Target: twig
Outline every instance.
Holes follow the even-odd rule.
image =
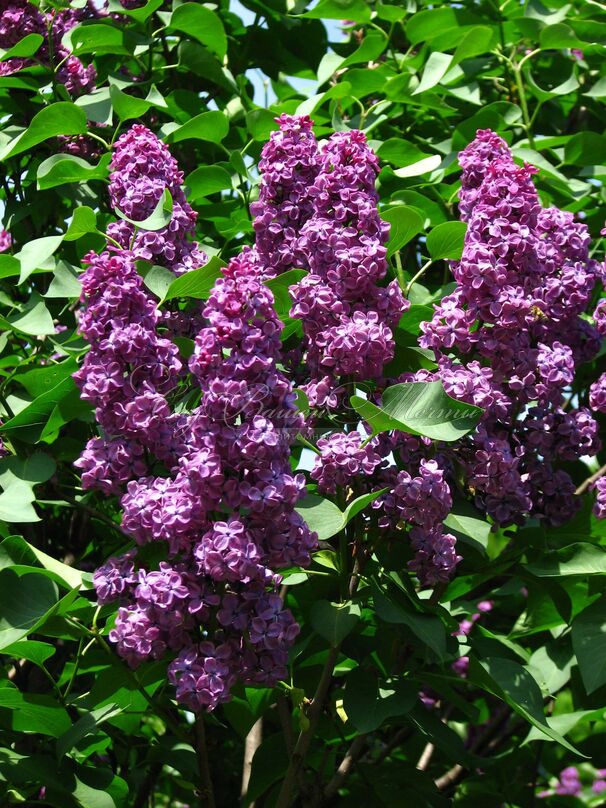
[[[241,788],[241,799],[243,802],[246,797],[252,769],[253,758],[257,749],[262,744],[263,724],[263,719],[259,718],[252,727],[245,738]],[[254,803],[250,803],[249,808],[254,808]]]
[[[362,734],[355,738],[333,776],[324,789],[323,795],[325,799],[335,796],[342,785],[350,773],[353,766],[362,753],[366,744],[367,738],[367,734]]]
[[[464,770],[464,767],[459,764],[456,764],[443,775],[434,781],[438,790],[445,790],[456,783],[459,777]]]
[[[395,749],[410,738],[413,734],[414,730],[410,727],[406,727],[399,730],[376,758],[372,761],[372,765],[378,765],[384,761]]]
[[[291,719],[291,714],[286,697],[281,693],[276,696],[276,706],[282,729],[285,742],[289,756],[293,753],[295,745]]]
[[[421,770],[425,770],[427,767],[432,757],[435,748],[432,742],[426,743],[426,745],[417,763],[416,769]]]
[[[321,714],[332,677],[333,671],[339,655],[339,646],[331,647],[314,696],[308,712],[308,724],[306,729],[301,731],[298,738],[286,773],[284,778],[276,804],[276,808],[290,808],[293,792],[298,775],[308,751]]]
[[[147,805],[151,793],[158,778],[162,771],[163,765],[161,762],[157,762],[150,765],[148,772],[139,789],[133,803],[133,808],[143,808]]]
[[[206,736],[204,720],[204,715],[201,713],[197,716],[195,724],[196,746],[196,752],[198,763],[200,782],[200,787],[198,790],[201,808],[215,808],[215,799],[207,753]]]
[[[589,487],[606,473],[606,465],[603,465],[601,468],[579,485],[575,492],[576,496],[583,494]]]

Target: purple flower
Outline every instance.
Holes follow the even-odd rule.
[[[197,243],[189,241],[188,237],[194,230],[197,215],[186,200],[183,190],[183,173],[165,145],[144,125],[136,124],[116,141],[110,169],[110,195],[112,206],[137,222],[144,220],[153,212],[166,190],[170,192],[173,203],[171,222],[159,231],[139,230],[134,237],[133,251],[136,257],[164,265],[178,274],[197,268],[206,263],[207,258],[199,249]],[[130,245],[134,232],[133,225],[123,221],[110,225],[107,233],[126,248]]]
[[[594,514],[598,519],[602,519],[606,518],[606,477],[601,477],[591,486],[596,493],[596,499],[593,510]]]
[[[413,527],[410,532],[411,545],[415,555],[414,559],[409,562],[409,568],[416,573],[422,585],[427,586],[434,586],[438,583],[447,581],[452,577],[454,569],[462,558],[456,552],[456,538],[450,534],[443,533],[441,527],[433,528],[428,530],[421,527]]]
[[[12,236],[8,231],[4,230],[0,230],[0,253],[4,253],[11,249],[12,245]]]
[[[314,466],[310,475],[312,479],[318,481],[318,490],[322,493],[336,493],[338,487],[345,487],[361,475],[371,476],[378,468],[384,465],[384,459],[376,452],[372,442],[363,445],[364,436],[357,432],[351,433],[336,433],[327,438],[322,438],[316,443],[321,455],[316,457]]]

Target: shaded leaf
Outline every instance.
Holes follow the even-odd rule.
[[[391,386],[384,391],[381,408],[358,396],[351,397],[351,404],[363,419],[369,423],[374,434],[394,430],[404,431],[414,435],[423,435],[436,440],[455,441],[472,430],[480,419],[482,412],[480,408],[460,402],[447,395],[440,381],[433,382],[409,382]]]

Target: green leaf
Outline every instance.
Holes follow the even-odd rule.
[[[14,379],[27,390],[29,394],[35,397],[39,396],[50,390],[60,382],[71,377],[74,372],[78,369],[78,364],[72,357],[62,362],[34,369],[17,375]],[[48,475],[49,477],[54,471],[54,466]],[[32,458],[28,458],[28,463],[31,464]],[[46,455],[41,455],[42,458],[48,459]],[[39,457],[40,455],[34,455],[33,458]],[[0,469],[2,465],[2,461],[0,461]],[[44,481],[47,477],[39,481]]]
[[[485,554],[488,543],[491,526],[486,521],[470,504],[463,500],[455,502],[453,507],[444,521],[444,525],[450,529],[468,539],[481,552]]]
[[[405,167],[417,163],[421,160],[430,156],[427,152],[422,151],[417,145],[401,138],[390,138],[381,144],[377,151],[378,156],[383,160],[387,161],[398,167]]]
[[[31,486],[18,480],[10,480],[4,487],[2,494],[0,494],[0,520],[10,523],[28,523],[40,521],[40,518],[32,506],[36,498]]]
[[[18,283],[21,284],[37,269],[45,269],[48,261],[58,248],[63,240],[64,236],[48,236],[35,239],[26,243],[18,253],[14,256],[20,263],[20,274]]]
[[[418,732],[430,743],[439,749],[452,761],[465,766],[470,769],[474,769],[477,765],[477,759],[468,751],[459,735],[447,724],[443,722],[435,712],[427,709],[424,705],[417,703],[407,715],[407,719]]]
[[[366,23],[370,21],[371,12],[369,6],[365,0],[320,0],[312,9],[308,10],[301,16],[314,19],[326,19],[351,20],[360,23]]]
[[[287,746],[284,742],[284,736],[282,732],[278,732],[265,737],[255,752],[252,761],[251,774],[245,798],[242,802],[242,808],[247,808],[256,800],[268,791],[272,785],[283,779],[289,764],[289,754]]]
[[[39,33],[33,33],[27,35],[14,45],[7,50],[0,49],[0,61],[5,61],[14,58],[27,58],[32,56],[37,52],[45,39]]]
[[[166,292],[162,302],[177,298],[182,298],[207,299],[217,279],[222,276],[221,269],[225,264],[214,255],[203,267],[188,272],[173,280]]]
[[[147,100],[134,96],[129,95],[112,83],[109,89],[112,106],[118,117],[122,121],[138,118],[145,114],[149,109],[151,105]]]
[[[140,272],[143,276],[145,286],[156,296],[163,301],[167,292],[171,285],[175,280],[175,274],[167,268],[157,265],[153,265],[144,272]]]
[[[68,135],[85,134],[87,129],[86,115],[82,109],[70,102],[59,102],[45,107],[34,116],[27,129],[10,142],[0,152],[0,160],[4,160],[30,150],[41,142],[58,135]]]
[[[397,329],[407,332],[417,338],[420,333],[420,323],[431,320],[433,316],[434,310],[432,307],[422,304],[412,304],[404,313],[401,317]],[[396,332],[396,343],[398,340],[398,335]]]
[[[171,16],[167,27],[181,31],[196,39],[203,45],[207,47],[222,60],[227,53],[227,37],[222,23],[218,15],[201,5],[191,2],[187,2],[175,9]]]
[[[45,576],[66,588],[71,589],[83,587],[83,576],[82,572],[55,559],[29,543],[20,536],[9,536],[0,543],[0,569],[9,568],[17,572],[23,572],[36,571],[32,568],[39,568],[50,574]]]
[[[64,236],[64,240],[69,241],[74,241],[87,234],[96,232],[96,214],[89,206],[82,206],[75,209],[67,231]]]
[[[553,640],[539,648],[533,653],[527,665],[528,670],[539,685],[544,696],[554,695],[559,690],[570,680],[572,667],[576,664],[570,644],[565,641],[558,642]]]
[[[424,645],[432,649],[439,659],[443,659],[446,652],[446,635],[443,623],[437,616],[421,613],[408,604],[404,605],[392,597],[388,597],[388,592],[383,590],[373,580],[372,587],[373,600],[377,614],[381,620],[388,623],[406,625]]]
[[[440,7],[435,9],[421,11],[413,15],[408,21],[406,25],[406,34],[409,41],[412,45],[417,45],[425,40],[433,38],[450,29],[456,29],[460,24],[458,19],[456,10],[449,7]]]
[[[452,55],[436,51],[430,55],[425,65],[420,83],[412,93],[413,96],[432,88],[440,82],[451,66],[453,59]]]
[[[574,651],[577,658],[582,679],[587,694],[591,694],[606,683],[606,598],[602,597],[578,614],[572,624],[572,642]]]
[[[387,492],[390,488],[382,488],[382,489],[359,496],[348,505],[343,513],[343,528],[359,513],[370,504],[377,499],[383,494]]]
[[[513,710],[538,729],[573,753],[583,757],[581,753],[547,723],[543,707],[543,698],[538,684],[524,667],[511,659],[496,657],[480,660],[471,659],[469,676],[471,681],[505,701]]]
[[[606,153],[606,139],[604,136],[592,131],[587,131],[578,133],[569,138],[564,146],[565,163],[583,166],[594,165],[600,161],[599,155]]]
[[[41,427],[46,423],[47,417],[57,404],[76,388],[73,379],[69,377],[60,382],[54,387],[38,397],[13,417],[4,422],[0,427],[0,432],[9,432],[15,429],[39,425]]]
[[[106,53],[111,54],[128,54],[129,50],[125,46],[125,33],[119,26],[99,23],[92,23],[88,21],[69,30],[64,36],[62,42],[75,56],[87,53],[98,54]]]
[[[343,521],[343,515],[340,509],[333,503],[329,500],[317,495],[311,494],[307,494],[303,499],[299,501],[295,509],[305,521],[311,530],[317,533],[319,540],[326,540],[337,534],[342,529]]]
[[[276,116],[274,112],[261,108],[257,108],[246,113],[246,125],[249,132],[254,140],[262,142],[266,141],[269,137],[270,133],[278,128],[276,120]]]
[[[32,632],[55,606],[58,600],[58,592],[56,584],[48,578],[38,573],[32,573],[19,576],[11,569],[1,569],[0,574],[0,650],[23,638],[27,633]]]
[[[326,600],[319,600],[314,603],[311,609],[311,623],[314,630],[330,643],[332,647],[338,646],[347,635],[355,628],[361,617],[361,611],[360,606],[350,601],[343,603],[332,603]]]
[[[566,48],[583,48],[587,43],[582,42],[576,35],[572,28],[564,23],[557,23],[552,25],[547,25],[540,33],[539,40],[541,48],[546,50],[553,49],[559,50]]]
[[[366,733],[375,731],[389,718],[402,716],[409,712],[417,701],[417,693],[413,684],[401,680],[381,684],[371,672],[358,668],[347,675],[344,699],[344,707],[347,717],[359,733]]]
[[[327,540],[338,533],[362,510],[388,490],[387,487],[361,496],[352,501],[343,512],[331,501],[315,494],[307,494],[297,505],[295,509],[306,522],[311,531],[317,532],[319,540]]]
[[[442,164],[442,158],[440,155],[436,154],[424,158],[404,167],[396,169],[393,173],[400,178],[407,178],[419,176],[429,173],[437,169]]]
[[[455,50],[450,67],[453,67],[466,59],[488,52],[492,48],[493,41],[496,37],[496,30],[488,26],[473,26],[467,31]]]
[[[194,41],[182,40],[178,47],[178,53],[179,67],[198,76],[203,79],[204,83],[213,84],[231,93],[237,89],[232,74],[218,62],[216,57],[205,47]]]
[[[540,560],[531,562],[524,565],[526,571],[537,577],[554,577],[600,575],[606,573],[606,550],[600,546],[586,542],[578,542],[557,550],[546,553]]]
[[[265,285],[271,290],[274,297],[276,314],[282,319],[288,317],[292,302],[289,292],[289,287],[297,283],[308,274],[306,270],[300,269],[292,269],[265,282]]]
[[[210,111],[201,113],[177,128],[170,132],[166,139],[170,143],[176,143],[188,139],[196,139],[216,143],[220,143],[227,135],[229,131],[229,123],[227,117],[223,112],[215,111]]]
[[[446,394],[440,381],[431,382],[409,382],[395,385],[386,389],[383,394],[382,406],[379,407],[356,395],[351,398],[351,403],[362,419],[367,421],[375,434],[393,430],[403,431],[415,435],[422,435],[432,439],[450,442],[458,439],[474,429],[482,414],[482,410],[477,407],[457,401]]]
[[[52,316],[46,306],[44,300],[33,294],[23,310],[17,314],[11,315],[7,320],[13,330],[29,335],[40,336],[44,336],[55,333],[55,327]]]
[[[92,406],[81,398],[79,389],[74,389],[63,398],[58,404],[54,406],[42,431],[39,438],[40,442],[52,443],[57,439],[58,433],[62,426],[78,418],[92,414],[93,410]]]
[[[97,732],[99,726],[104,722],[120,714],[124,709],[116,704],[110,703],[86,713],[82,716],[66,731],[56,740],[56,754],[59,761],[82,740],[86,737]]]
[[[141,230],[148,231],[157,231],[162,229],[168,225],[172,218],[172,197],[168,188],[165,189],[154,210],[146,219],[140,221],[132,220],[115,207],[116,214],[122,219],[128,222]]]
[[[53,155],[42,162],[37,169],[37,186],[39,190],[44,190],[68,183],[78,182],[83,183],[96,179],[102,180],[108,177],[108,166],[110,159],[110,155],[104,155],[95,167],[82,158],[72,155],[60,153]]]
[[[460,259],[463,251],[467,225],[462,222],[454,222],[446,222],[437,226],[431,230],[427,237],[427,247],[429,254],[433,260],[445,259],[454,260]]]
[[[138,22],[144,22],[163,5],[164,0],[149,0],[140,7],[127,9],[117,0],[109,0],[109,10],[113,13],[125,15]]]
[[[39,666],[43,666],[46,661],[55,654],[57,649],[52,645],[48,643],[34,640],[20,640],[2,649],[2,654],[17,659],[25,659]]]
[[[381,212],[381,218],[390,223],[391,227],[387,247],[387,257],[390,257],[408,243],[415,236],[423,230],[423,220],[421,216],[414,208],[404,205],[400,205]]]
[[[12,731],[37,733],[53,737],[58,737],[67,731],[71,725],[71,721],[67,712],[63,707],[59,706],[53,697],[36,694],[22,693],[14,687],[1,687],[0,692],[0,710],[11,710],[10,724]]]
[[[81,284],[77,275],[72,267],[66,261],[59,261],[53,273],[53,279],[48,289],[44,294],[44,298],[79,298],[82,290]]]
[[[597,81],[591,88],[590,90],[584,93],[584,95],[594,98],[600,99],[606,97],[606,75]]]
[[[232,188],[232,179],[227,170],[219,166],[201,166],[188,175],[185,180],[185,184],[189,189],[188,197],[190,201],[194,201],[224,190]]]

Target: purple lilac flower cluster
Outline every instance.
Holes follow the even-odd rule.
[[[479,506],[500,524],[507,525],[531,515],[557,526],[570,518],[578,506],[571,477],[556,464],[596,454],[600,446],[597,425],[589,408],[563,405],[578,365],[594,357],[600,345],[600,331],[582,319],[598,275],[598,265],[588,257],[588,228],[574,221],[572,214],[552,208],[542,209],[532,180],[533,168],[516,164],[504,140],[486,129],[462,153],[461,218],[469,224],[462,259],[452,265],[457,288],[436,306],[433,321],[422,324],[421,347],[434,349],[439,370],[434,374],[423,373],[423,378],[440,378],[450,395],[485,409],[481,427],[456,450],[466,472],[467,483]]]
[[[125,248],[131,249],[135,257],[161,264],[179,274],[201,266],[207,261],[206,256],[188,237],[194,232],[197,215],[186,200],[183,190],[183,173],[165,145],[145,126],[136,124],[116,141],[110,166],[110,196],[112,207],[135,221],[142,221],[151,215],[167,189],[171,195],[173,208],[170,223],[165,227],[156,231],[139,230],[133,240],[134,226],[125,220],[111,224],[108,229],[108,234]]]
[[[580,797],[584,787],[579,770],[575,766],[565,768],[561,771],[556,784],[553,789],[549,789],[539,792],[538,796],[541,798],[546,798],[554,795]],[[596,769],[593,774],[593,782],[591,785],[591,790],[594,795],[600,795],[606,793],[606,769]]]
[[[166,186],[174,197],[178,227],[160,231],[162,244],[135,239],[134,249],[112,249],[99,255],[89,254],[82,282],[85,307],[79,328],[92,347],[76,377],[84,398],[93,403],[104,436],[91,440],[79,462],[84,487],[122,495],[122,529],[140,545],[161,541],[166,547],[166,558],[156,570],[146,569],[135,550],[110,560],[94,574],[99,603],[118,602],[120,607],[109,638],[132,667],[150,659],[171,658],[168,676],[176,688],[178,701],[193,710],[211,709],[228,699],[235,680],[271,686],[286,676],[287,652],[299,629],[278,593],[279,568],[308,564],[317,539],[294,509],[305,488],[304,476],[290,471],[290,440],[303,426],[291,384],[279,369],[282,325],[275,314],[272,292],[263,284],[264,266],[255,250],[246,250],[233,259],[213,288],[204,310],[187,376],[172,342],[158,334],[160,317],[135,268],[135,260],[147,247],[173,268],[185,272],[195,250],[183,236],[193,228],[193,217],[181,190],[182,175],[166,148],[144,127],[135,126],[116,143],[110,192],[113,206],[140,220],[154,207]],[[175,410],[175,393],[193,383],[203,393],[199,406],[190,411]],[[114,239],[127,238],[120,223],[113,229]]]
[[[70,54],[62,44],[62,37],[75,26],[84,20],[99,16],[100,12],[90,0],[82,8],[54,10],[44,13],[28,0],[8,0],[0,13],[0,48],[7,50],[15,45],[26,36],[32,34],[40,34],[44,40],[34,59],[13,57],[0,63],[0,76],[13,74],[37,62],[48,65],[52,69],[56,70],[56,80],[64,86],[73,99],[95,89],[96,71],[93,65],[87,66],[78,58]]]
[[[312,132],[312,121],[307,117],[282,115],[278,120],[280,129],[272,134],[262,153],[259,201],[252,206],[259,254],[272,275],[294,268],[306,269],[309,273],[291,289],[293,318],[301,320],[305,336],[303,351],[307,377],[301,382],[313,406],[334,406],[338,399],[334,394],[343,376],[358,380],[380,377],[384,364],[393,357],[394,343],[392,330],[409,304],[403,298],[396,280],[382,287],[387,271],[386,246],[389,225],[380,219],[377,208],[378,195],[375,189],[378,161],[361,131],[337,132],[319,146]]]

